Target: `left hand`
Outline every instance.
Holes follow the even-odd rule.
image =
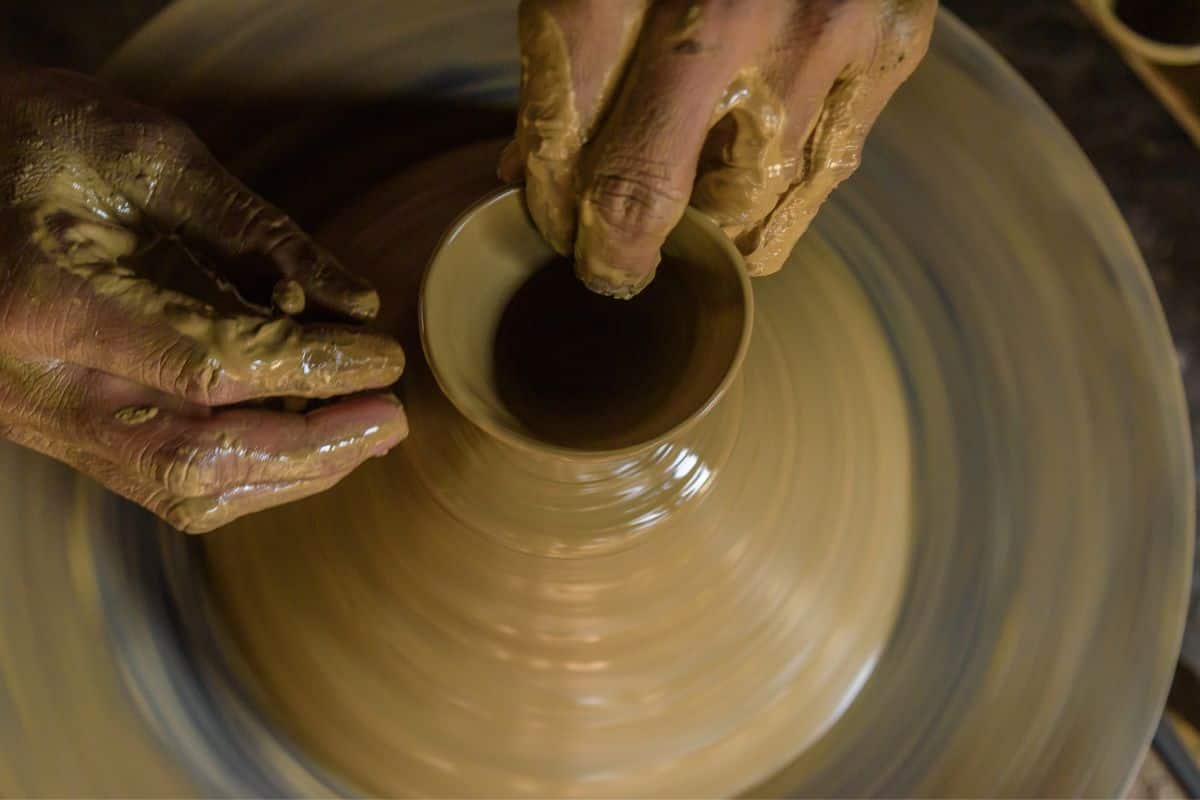
[[[64,461],[186,531],[205,532],[246,514],[326,490],[367,459],[394,447],[408,432],[400,402],[385,389],[401,377],[405,354],[392,339],[355,325],[305,323],[293,316],[314,305],[330,316],[369,321],[380,303],[374,290],[348,272],[282,212],[233,178],[180,121],[127,99],[88,77],[56,70],[0,68],[0,437]],[[304,414],[246,405],[270,397],[331,399],[328,404]],[[248,302],[232,287],[264,284],[257,303]],[[184,285],[168,284],[154,267],[155,253]],[[221,308],[193,290],[202,285],[220,289]]]
[[[663,242],[689,202],[718,221],[743,254],[753,276],[777,271],[830,192],[857,168],[865,137],[885,104],[926,52],[936,10],[935,0],[521,0],[519,22],[523,73],[517,135],[501,159],[500,175],[510,182],[525,180],[529,210],[539,229],[558,253],[575,256],[578,275],[595,291],[625,298],[637,293],[653,276]]]

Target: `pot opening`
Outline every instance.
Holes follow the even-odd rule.
[[[715,389],[736,345],[740,321],[732,297],[718,299],[720,288],[704,285],[711,275],[674,259],[664,259],[653,281],[634,299],[618,302],[591,292],[573,275],[570,262],[559,257],[532,274],[510,299],[496,331],[493,355],[493,379],[499,400],[524,429],[540,440],[563,447],[584,450],[611,450],[634,446],[662,435],[705,404]]]
[[[422,338],[428,362],[444,393],[463,415],[490,434],[526,447],[582,455],[604,455],[651,446],[703,414],[723,391],[739,367],[747,343],[752,312],[748,280],[736,251],[717,227],[692,210],[669,237],[656,278],[633,300],[616,300],[591,293],[574,275],[569,260],[554,254],[528,219],[520,193],[514,190],[481,202],[452,228],[433,257],[422,288]]]

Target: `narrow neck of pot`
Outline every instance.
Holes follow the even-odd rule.
[[[698,507],[718,483],[736,440],[740,417],[742,386],[737,379],[687,425],[645,444],[616,453],[572,453],[552,446],[539,447],[497,436],[462,415],[440,390],[429,372],[413,369],[407,400],[414,429],[406,450],[424,485],[458,522],[509,548],[542,557],[577,558],[608,555],[639,544],[646,536],[675,524]]]

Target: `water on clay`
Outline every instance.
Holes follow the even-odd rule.
[[[495,339],[494,372],[498,394],[511,413],[537,438],[554,444],[581,449],[610,449],[634,444],[629,435],[647,418],[654,418],[681,385],[695,345],[700,312],[697,295],[687,277],[687,265],[667,257],[649,286],[632,300],[615,301],[588,290],[573,274],[571,261],[559,257],[535,273],[514,295],[501,318]]]

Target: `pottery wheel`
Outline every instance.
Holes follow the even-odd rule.
[[[404,340],[411,360],[402,390],[414,432],[406,444],[319,497],[250,518],[202,539],[185,539],[61,467],[13,447],[0,449],[8,520],[0,539],[0,711],[1,790],[22,793],[581,795],[850,794],[1116,794],[1133,772],[1161,708],[1181,635],[1191,550],[1191,461],[1181,389],[1162,315],[1130,236],[1084,157],[1027,87],[950,16],[942,14],[929,57],[881,118],[858,173],[825,207],[781,274],[754,282],[756,322],[740,379],[691,432],[633,460],[572,464],[517,457],[458,415],[432,382],[415,333],[415,286],[436,238],[461,209],[493,186],[494,136],[508,128],[517,79],[513,3],[251,2],[179,2],[133,39],[108,68],[112,77],[186,116],[228,161],[382,289],[385,326]]]

